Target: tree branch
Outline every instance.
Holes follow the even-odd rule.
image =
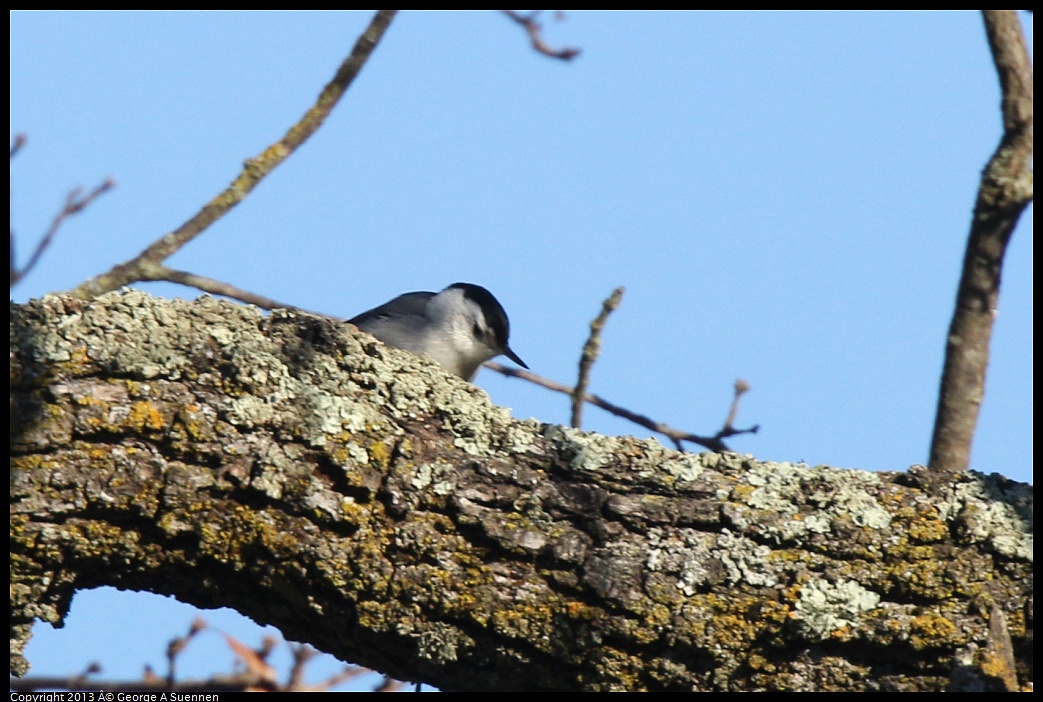
[[[542,27],[536,19],[541,11],[537,10],[533,11],[528,15],[523,15],[513,10],[501,10],[502,13],[524,28],[529,37],[534,50],[548,57],[568,61],[574,58],[580,54],[580,50],[573,48],[552,49],[542,38]]]
[[[178,228],[157,240],[136,257],[116,266],[109,271],[84,282],[68,293],[82,299],[88,299],[144,279],[148,269],[158,266],[170,256],[205,230],[240,202],[270,173],[287,158],[321,126],[364,66],[397,12],[392,10],[377,11],[369,26],[358,39],[351,53],[339,67],[334,77],[324,88],[316,102],[294,126],[278,141],[268,147],[256,157],[246,161],[241,172],[228,187],[209,202],[194,216]]]
[[[171,595],[200,607],[229,606],[293,639],[401,679],[423,680],[446,690],[877,690],[1006,689],[989,671],[990,609],[977,603],[985,595],[1006,614],[1018,676],[1031,670],[1032,489],[997,476],[871,473],[756,461],[736,454],[683,454],[651,441],[608,437],[511,417],[479,390],[421,357],[381,345],[347,325],[284,310],[268,314],[215,299],[160,301],[138,291],[123,291],[84,301],[58,296],[11,307],[11,671],[25,673],[21,652],[35,618],[60,623],[76,590],[104,584]],[[948,672],[959,668],[963,683],[955,686]]]
[[[624,287],[617,287],[608,298],[603,301],[602,309],[598,316],[590,323],[590,333],[587,341],[584,345],[579,364],[579,370],[577,383],[572,393],[572,404],[571,427],[580,428],[582,421],[582,409],[587,394],[586,389],[589,383],[589,376],[590,370],[600,351],[600,338],[605,323],[608,317],[619,305],[624,291]]]
[[[81,212],[100,196],[115,186],[115,181],[109,177],[85,196],[81,197],[81,188],[76,188],[67,194],[65,204],[54,218],[49,228],[24,266],[20,270],[16,264],[16,258],[14,234],[12,229],[10,235],[9,281],[12,288],[19,283],[35,266],[44,252],[51,244],[58,230],[66,219]],[[11,159],[19,152],[26,142],[24,135],[17,135],[11,144]]]
[[[335,321],[344,321],[338,317],[312,311],[272,299],[237,287],[227,283],[188,272],[143,262],[140,271],[141,281],[156,282],[160,281],[176,283],[191,287],[213,295],[219,295],[257,306],[265,310],[283,309],[299,311],[325,317]]]
[[[1033,175],[1031,169],[1033,134],[1033,103],[1032,68],[1016,11],[986,10],[983,15],[987,34],[1002,91],[1001,103],[1004,131],[998,147],[983,172],[976,203],[952,320],[948,332],[944,364],[928,465],[934,470],[952,472],[963,471],[969,467],[972,442],[985,389],[985,378],[994,319],[997,311],[1004,254],[1020,215],[1033,197]]]
[[[24,134],[17,134],[13,139],[10,150],[10,156],[12,160],[26,143],[26,138]]]
[[[683,450],[682,442],[691,442],[713,451],[723,452],[732,450],[724,444],[723,439],[731,436],[758,432],[760,426],[756,425],[748,429],[735,429],[729,424],[733,417],[730,413],[728,422],[715,436],[701,436],[678,429],[627,409],[594,394],[585,393],[585,401],[604,410],[669,438],[679,450]],[[575,388],[560,383],[527,370],[505,366],[497,362],[489,361],[482,365],[507,377],[523,379],[544,388],[571,396],[575,395]],[[732,412],[736,411],[739,396],[749,388],[745,386],[741,392],[737,391],[732,403]],[[737,387],[746,381],[739,380],[735,382]]]

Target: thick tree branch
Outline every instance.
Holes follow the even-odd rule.
[[[870,473],[758,461],[734,454],[683,454],[649,441],[608,437],[512,418],[478,390],[424,359],[382,345],[348,326],[294,312],[261,312],[212,299],[167,302],[127,290],[85,301],[53,296],[11,309],[12,428],[11,537],[12,671],[25,672],[20,654],[35,618],[60,623],[76,590],[102,585],[167,594],[201,607],[228,606],[345,660],[450,690],[704,690],[809,689],[940,690],[948,687],[1006,689],[987,667],[996,637],[992,603],[1005,613],[1017,676],[1031,669],[1032,490],[997,476]]]
[[[985,27],[1002,91],[1001,105],[1004,131],[998,147],[983,172],[966,249],[953,317],[949,328],[937,410],[930,450],[929,464],[933,470],[953,472],[969,468],[972,442],[985,389],[985,379],[993,326],[998,304],[1004,255],[1020,215],[1033,198],[1033,175],[1031,170],[1033,135],[1033,103],[1032,68],[1016,11],[984,11]]]

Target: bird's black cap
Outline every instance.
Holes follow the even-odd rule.
[[[486,288],[474,284],[458,282],[451,285],[446,289],[458,289],[462,291],[465,297],[476,303],[483,312],[488,327],[493,330],[498,344],[502,350],[503,354],[522,367],[528,369],[527,365],[509,346],[509,321],[505,311],[500,303]]]

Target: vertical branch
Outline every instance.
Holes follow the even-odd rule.
[[[971,445],[983,396],[990,341],[998,300],[1003,259],[1017,220],[1032,198],[1033,178],[1031,169],[1033,130],[1033,71],[1016,11],[986,10],[984,14],[985,28],[1002,90],[1001,104],[1004,130],[998,147],[984,170],[975,207],[952,321],[949,329],[937,411],[928,464],[933,470],[954,472],[966,470],[969,465]]]
[[[730,432],[735,431],[733,425],[738,412],[739,402],[742,395],[749,391],[750,387],[749,383],[743,379],[740,378],[735,381],[733,388],[734,389],[733,400],[727,417],[722,427],[722,432]]]
[[[571,426],[579,428],[581,424],[583,406],[586,395],[586,389],[589,383],[589,371],[600,352],[600,336],[607,318],[618,306],[624,291],[624,287],[617,287],[608,298],[604,300],[601,312],[590,325],[590,334],[584,346],[579,365],[579,375],[577,383],[572,393],[572,405]]]

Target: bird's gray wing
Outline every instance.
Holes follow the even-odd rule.
[[[430,292],[414,292],[402,294],[382,305],[362,313],[348,320],[348,322],[364,330],[369,326],[392,317],[424,316],[427,303],[436,293]]]

